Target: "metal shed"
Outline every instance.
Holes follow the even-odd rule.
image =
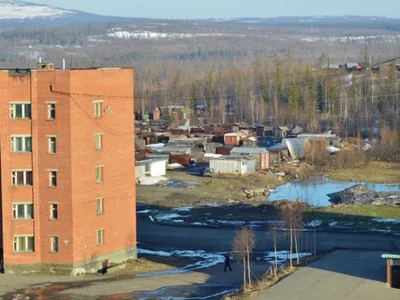
[[[210,158],[210,168],[214,174],[241,175],[248,175],[254,173],[256,170],[256,159],[247,157],[241,157],[224,156],[217,158]]]
[[[269,153],[265,148],[260,148],[240,147],[236,147],[231,150],[231,156],[246,156],[251,157],[256,159],[256,169],[259,170],[268,170],[270,166],[270,162]]]
[[[143,177],[143,167],[144,165],[145,170],[145,174],[144,176],[151,176],[149,177],[157,176],[161,176],[166,175],[166,170],[168,162],[168,159],[164,158],[160,157],[162,158],[158,158],[146,159],[141,161],[137,161],[136,164],[136,178]]]

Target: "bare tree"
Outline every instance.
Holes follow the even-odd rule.
[[[300,264],[299,247],[300,239],[304,225],[303,219],[303,215],[305,208],[304,204],[302,203],[300,199],[296,199],[298,200],[296,202],[292,204],[293,210],[292,208],[294,230],[295,247],[296,251],[297,260],[297,264]]]
[[[292,204],[286,204],[282,209],[282,213],[281,218],[283,222],[285,222],[288,235],[289,235],[290,242],[289,257],[290,267],[293,268],[293,257],[292,259],[293,253],[293,241],[294,221],[294,217],[292,208]]]
[[[243,227],[237,231],[233,243],[233,250],[237,259],[243,263],[243,276],[244,290],[247,291],[247,289],[252,287],[251,273],[250,254],[253,250],[255,246],[256,238],[253,230],[249,228]]]
[[[277,248],[277,244],[279,237],[280,225],[275,223],[276,224],[271,224],[269,227],[269,234],[270,232],[273,238],[274,250],[274,265],[273,263],[274,269],[273,267],[275,277],[277,277],[278,269],[278,261]]]

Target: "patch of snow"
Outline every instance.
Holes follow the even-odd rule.
[[[137,211],[137,214],[147,214],[152,211],[150,210],[143,210],[141,211]]]
[[[290,259],[290,256],[294,259],[297,258],[297,254],[296,253],[292,253],[292,255],[289,254],[291,253],[288,251],[279,251],[278,250],[277,255],[278,260],[283,261]],[[267,252],[267,253],[264,257],[265,260],[274,260],[275,258],[275,252]],[[310,253],[299,253],[299,257],[301,258],[313,255]]]
[[[191,225],[200,226],[206,226],[209,224],[197,222],[193,222],[195,223],[191,223]]]
[[[157,143],[159,144],[152,144],[146,145],[146,147],[151,148],[160,148],[165,146],[165,144],[161,143]]]
[[[337,221],[333,221],[329,223],[329,227],[335,227],[339,224],[338,223]]]
[[[214,222],[218,224],[226,225],[243,226],[247,223],[243,221],[227,220],[208,220]]]
[[[328,145],[327,150],[329,153],[330,154],[334,154],[341,151],[339,148],[333,146],[329,146]]]
[[[389,223],[400,224],[400,219],[396,219],[382,218],[374,218],[372,221],[379,223]]]
[[[175,211],[182,212],[189,212],[194,208],[192,207],[182,207],[178,208],[174,208],[173,210]]]
[[[166,257],[173,257],[171,256],[199,259],[203,260],[188,265],[181,269],[175,270],[171,270],[179,273],[201,269],[211,267],[224,262],[224,255],[217,253],[209,253],[202,250],[195,251],[189,250],[177,250],[168,252],[166,251],[155,251],[144,249],[139,248],[137,251],[138,254],[159,256]]]
[[[306,225],[306,227],[318,227],[322,225],[322,221],[320,220],[315,220],[308,222]]]
[[[75,12],[66,10],[54,7],[42,5],[37,5],[29,3],[18,1],[8,0],[4,0],[0,2],[0,19],[26,19],[43,18],[47,18],[52,19],[62,17],[68,15],[73,15],[77,13]]]
[[[206,153],[204,155],[205,158],[218,158],[223,156],[220,154]]]
[[[138,180],[138,181],[140,185],[151,186],[159,184],[160,182],[167,181],[168,179],[162,176],[155,176],[153,177],[140,177]]]
[[[151,221],[152,222],[156,221],[154,219],[150,214],[149,216],[149,218]]]
[[[242,37],[245,35],[237,34],[215,33],[172,33],[149,31],[136,31],[132,32],[128,31],[115,31],[107,34],[108,37],[115,38],[129,39],[144,40],[150,40],[173,39],[188,39],[200,37],[226,37],[237,36]]]
[[[390,228],[384,229],[377,229],[373,228],[368,230],[374,232],[388,233],[392,233],[392,230]]]
[[[223,206],[223,204],[215,202],[207,202],[209,203],[205,203],[204,206],[209,207],[219,207]]]
[[[167,167],[167,170],[174,170],[182,169],[186,168],[182,165],[178,163],[171,163],[173,164],[169,164]]]
[[[175,213],[170,213],[172,214],[163,214],[155,216],[156,220],[159,221],[167,221],[178,218],[183,218],[187,216],[183,216]]]
[[[312,43],[326,43],[330,44],[337,43],[356,43],[360,44],[373,43],[378,44],[385,43],[389,43],[393,44],[396,43],[400,43],[400,35],[372,35],[368,36],[342,36],[320,37],[305,37],[301,38],[302,41]]]
[[[173,223],[184,223],[184,220],[178,220],[175,219],[171,220]]]

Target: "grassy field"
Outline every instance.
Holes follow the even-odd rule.
[[[385,183],[400,183],[400,163],[390,163],[371,161],[357,168],[343,168],[332,171],[329,173],[329,177],[334,180],[341,181],[366,182]]]
[[[400,219],[400,207],[377,206],[367,205],[350,205],[346,206],[340,206],[332,207],[316,208],[311,211],[306,213],[306,217],[311,217],[315,219],[322,220],[355,220],[359,219],[372,218],[381,218]]]
[[[219,177],[207,178],[189,175],[183,172],[170,172],[167,177],[191,185],[197,186],[193,189],[183,188],[175,188],[155,186],[137,186],[137,201],[144,204],[155,205],[166,207],[199,206],[209,202],[238,202],[253,203],[257,200],[264,201],[264,198],[254,199],[247,199],[243,190],[262,189],[273,189],[277,186],[284,183],[275,176],[268,173],[257,173],[249,176],[239,177]]]

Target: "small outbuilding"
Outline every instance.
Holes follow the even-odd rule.
[[[253,158],[255,158],[257,163],[256,164],[256,169],[259,170],[268,170],[270,166],[270,162],[269,151],[264,148],[260,148],[240,147],[236,147],[231,150],[231,156],[245,156]]]
[[[166,170],[168,162],[168,158],[159,157],[161,158],[154,158],[141,160],[136,162],[136,178],[144,177],[146,176],[151,177],[158,176],[162,176],[166,175]]]
[[[400,289],[400,254],[384,254],[383,253],[382,258],[386,260],[387,285],[392,288]]]
[[[256,170],[256,159],[248,157],[232,156],[222,156],[218,158],[210,158],[210,168],[212,173],[215,174],[236,175],[239,176],[253,174]]]
[[[240,144],[240,140],[241,138],[239,133],[228,133],[224,135],[224,144],[226,145],[239,146]]]

